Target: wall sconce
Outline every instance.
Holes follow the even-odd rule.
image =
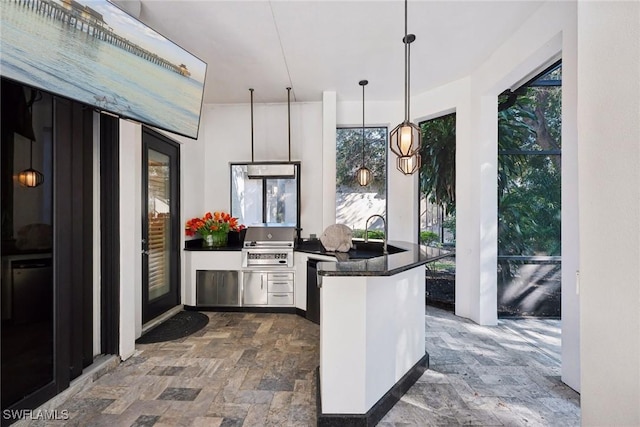
[[[365,98],[364,94],[365,90],[365,86],[368,84],[368,80],[361,80],[359,84],[362,88],[363,95],[362,96],[362,102],[363,106],[362,111],[363,115],[362,136],[362,166],[357,170],[356,174],[356,178],[360,186],[367,186],[371,182],[372,178],[372,174],[370,170],[365,165],[365,115],[364,111],[365,102]]]
[[[407,26],[408,16],[408,11],[407,0],[405,0],[405,34],[403,41],[405,48],[405,114],[404,121],[391,131],[390,136],[390,149],[398,156],[397,165],[398,170],[405,174],[411,174],[419,169],[420,159],[418,154],[421,144],[421,133],[419,127],[409,121],[410,111],[410,44],[415,41],[416,37],[412,34],[408,34]]]

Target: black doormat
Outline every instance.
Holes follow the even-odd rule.
[[[138,339],[136,343],[141,344],[145,344],[169,341],[182,338],[192,334],[205,327],[209,321],[209,317],[205,314],[193,311],[182,311],[147,332]]]

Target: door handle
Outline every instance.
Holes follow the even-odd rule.
[[[149,255],[149,251],[143,249],[142,251],[141,249],[141,254],[149,256],[147,255]]]

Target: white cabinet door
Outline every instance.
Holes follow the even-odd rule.
[[[244,272],[243,287],[244,285],[243,291],[244,295],[243,300],[243,305],[264,305],[268,304],[267,273],[255,272]]]

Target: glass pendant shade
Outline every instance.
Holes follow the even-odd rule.
[[[418,126],[408,121],[405,121],[392,130],[390,134],[390,148],[394,154],[400,157],[409,157],[416,153],[420,148],[420,130]]]
[[[421,164],[421,156],[417,153],[409,156],[401,156],[397,157],[397,169],[406,175],[410,175],[416,172],[420,168]]]
[[[31,168],[24,170],[18,174],[17,179],[20,184],[26,187],[32,187],[30,188],[36,187],[40,185],[44,182],[44,175],[40,172],[34,169]]]
[[[356,174],[356,178],[360,186],[366,186],[371,182],[372,178],[372,174],[370,170],[363,165],[362,167],[357,170]]]

